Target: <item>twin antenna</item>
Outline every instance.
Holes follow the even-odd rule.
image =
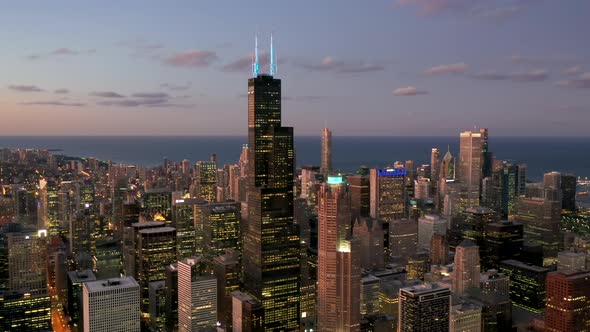
[[[273,38],[271,33],[270,38],[270,50],[269,59],[270,57],[269,74],[270,76],[274,76],[277,71],[277,63],[273,45]],[[254,61],[252,64],[252,73],[253,77],[257,77],[260,72],[259,60],[258,41],[257,36],[255,36],[255,48]]]

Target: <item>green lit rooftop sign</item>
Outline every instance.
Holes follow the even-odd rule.
[[[327,180],[327,184],[333,185],[335,184],[339,184],[343,183],[343,180],[341,176],[328,176]]]

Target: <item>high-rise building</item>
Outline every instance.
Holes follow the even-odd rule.
[[[210,202],[217,202],[217,189],[216,191],[217,183],[217,164],[212,155],[211,161],[198,161],[195,166],[196,195]]]
[[[364,216],[369,216],[370,210],[370,183],[369,176],[357,175],[347,177],[347,181],[349,185],[350,197],[351,205],[351,209],[353,217]]]
[[[547,299],[545,313],[545,331],[556,332],[563,332],[586,331],[590,330],[590,272],[586,271],[570,272],[552,272],[547,275],[546,285],[547,289]]]
[[[467,195],[466,207],[479,206],[480,184],[483,177],[482,169],[484,164],[483,156],[484,144],[487,150],[487,129],[483,128],[478,131],[480,132],[465,131],[460,134],[460,146],[459,163],[457,171],[459,180],[462,184]]]
[[[221,328],[225,328],[227,330],[231,329],[232,323],[232,293],[237,290],[239,290],[240,282],[240,265],[238,259],[238,252],[228,250],[226,254],[214,258],[212,263],[213,267],[213,271],[217,281],[217,300],[218,320]]]
[[[562,251],[558,253],[558,258],[557,271],[582,271],[587,270],[586,264],[586,260],[587,254],[583,252]]]
[[[130,332],[140,331],[140,286],[132,277],[126,278],[117,278],[87,282],[83,284],[83,296],[82,300],[83,306],[83,330],[90,332],[109,332],[113,331]]]
[[[486,269],[497,269],[501,261],[512,259],[518,260],[521,256],[523,248],[523,225],[515,222],[503,220],[498,222],[486,223],[484,230],[484,252],[482,256],[482,266]]]
[[[389,224],[389,234],[390,238],[389,242],[391,255],[394,257],[408,257],[415,254],[418,249],[418,222],[414,220],[404,219],[395,220]]]
[[[380,307],[380,279],[373,275],[367,275],[361,279],[360,303],[361,307],[360,312],[363,316],[372,315],[379,313]]]
[[[178,332],[184,332],[199,331],[209,329],[213,330],[216,326],[217,322],[217,282],[216,278],[206,271],[206,265],[202,260],[202,256],[198,256],[185,259],[178,262]]]
[[[571,174],[562,174],[561,177],[562,204],[562,209],[570,211],[575,211],[576,209],[577,180],[575,175]]]
[[[293,129],[281,125],[281,81],[269,75],[258,74],[256,69],[255,76],[248,81],[248,135],[249,143],[248,180],[248,218],[243,224],[243,268],[244,290],[264,305],[264,329],[269,330],[295,331],[299,328],[300,266],[300,234],[298,225],[293,221],[294,187],[294,160]]]
[[[25,332],[48,331],[52,331],[51,320],[51,301],[50,297],[47,293],[43,294],[31,294],[25,291],[0,291],[0,330],[5,331],[20,331]]]
[[[370,174],[370,215],[374,218],[386,223],[403,218],[405,213],[406,195],[405,181],[407,173],[405,169],[396,169],[390,168],[388,169],[371,169]]]
[[[356,219],[353,229],[353,236],[358,239],[360,244],[360,253],[361,257],[360,260],[362,268],[367,270],[380,269],[384,267],[384,261],[383,232],[381,223],[369,217],[361,217]]]
[[[148,217],[153,220],[156,218],[163,218],[167,223],[171,223],[172,219],[172,193],[169,189],[165,188],[158,188],[154,189],[147,189],[143,198],[142,212]]]
[[[481,274],[480,281],[480,288],[484,294],[499,294],[508,297],[509,295],[509,289],[510,281],[507,275],[501,273],[494,269],[491,269]]]
[[[232,332],[264,332],[264,309],[263,305],[252,297],[240,291],[235,291],[231,293],[232,305]]]
[[[58,182],[52,179],[41,179],[39,182],[39,189],[40,207],[38,211],[39,222],[38,225],[38,229],[46,229],[51,236],[59,234],[60,230],[59,215],[59,186]]]
[[[480,276],[480,265],[479,248],[475,243],[470,240],[465,240],[456,247],[454,262],[453,291],[457,293],[462,294],[471,288],[479,288]]]
[[[510,278],[510,298],[515,305],[534,313],[542,313],[545,307],[546,287],[546,279],[549,269],[529,264],[514,260],[507,260],[500,263],[500,271]]]
[[[431,249],[430,246],[432,238],[435,234],[445,235],[448,227],[448,223],[445,219],[441,219],[438,215],[429,214],[422,217],[418,219],[418,242],[419,248],[429,250]]]
[[[78,213],[70,218],[69,232],[70,250],[73,255],[83,252],[95,255],[96,253],[96,245],[94,233],[95,220],[90,215],[86,215],[82,213]]]
[[[241,204],[238,202],[224,202],[222,203],[213,203],[206,206],[204,210],[204,223],[203,227],[204,251],[204,256],[209,260],[213,258],[224,254],[229,248],[237,252],[241,252],[240,226],[241,218]]]
[[[320,172],[325,175],[331,174],[332,170],[332,132],[327,128],[323,128],[322,133],[322,148],[321,163],[321,167]]]
[[[482,332],[482,308],[474,304],[467,302],[462,302],[464,303],[453,304],[451,308],[450,315],[450,332],[463,332],[467,331],[472,332]]]
[[[358,247],[356,252],[348,240],[350,236],[351,217],[349,195],[346,186],[341,177],[328,177],[328,181],[322,185],[319,195],[318,208],[318,305],[317,313],[318,321],[318,331],[333,331],[337,330],[348,331],[358,330],[360,322],[360,313],[358,308],[359,285],[354,283],[354,279],[360,279],[360,260]]]
[[[47,293],[47,264],[46,248],[47,232],[43,230],[36,233],[8,233],[7,237],[8,247],[8,290],[22,291],[34,295]]]
[[[516,204],[520,195],[521,197],[521,184],[527,180],[519,178],[523,176],[523,172],[519,171],[521,167],[527,167],[523,165],[517,165],[510,161],[503,161],[494,168],[492,175],[492,198],[491,203],[487,206],[500,213],[501,217],[505,219],[515,214],[516,212]]]
[[[86,282],[96,281],[96,278],[91,269],[78,271],[71,271],[67,273],[67,297],[65,303],[66,312],[71,319],[72,324],[75,326],[80,326],[83,308],[83,283]]]
[[[165,272],[165,306],[166,326],[168,331],[174,331],[178,329],[178,267],[177,263],[173,263],[166,267]]]
[[[483,249],[484,247],[484,231],[487,224],[493,223],[499,220],[498,214],[494,210],[487,208],[478,206],[465,209],[465,219],[460,226],[463,239],[468,239],[474,242]]]
[[[436,233],[431,237],[430,248],[430,261],[432,265],[447,265],[449,260],[448,258],[449,254],[449,246],[446,235]]]
[[[153,281],[165,280],[165,268],[177,259],[176,246],[176,232],[175,228],[169,227],[156,227],[154,228],[147,228],[139,230],[135,249],[135,276],[141,288],[141,296],[142,312],[147,314],[149,302],[149,283]]]
[[[201,254],[201,252],[197,252],[197,233],[194,214],[196,205],[203,205],[208,203],[205,200],[197,198],[198,199],[190,199],[176,199],[173,204],[172,209],[172,226],[176,229],[177,233],[176,237],[177,241],[177,247],[178,259],[182,259],[193,256],[197,254]],[[202,238],[202,231],[200,235]]]
[[[399,289],[399,307],[398,332],[404,332],[433,331],[449,331],[450,323],[450,316],[451,296],[449,288],[437,283],[426,284],[408,287]]]

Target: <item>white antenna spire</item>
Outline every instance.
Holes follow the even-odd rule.
[[[252,65],[252,73],[253,77],[257,77],[259,72],[259,61],[258,48],[257,33],[255,36],[255,49],[254,62]]]
[[[275,57],[274,49],[273,44],[273,37],[271,32],[270,39],[270,69],[269,71],[271,76],[273,76],[276,74],[277,70],[277,65]]]

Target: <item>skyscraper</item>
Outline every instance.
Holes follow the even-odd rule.
[[[462,183],[467,195],[466,207],[479,206],[480,184],[482,177],[484,142],[487,150],[487,129],[481,128],[479,132],[465,131],[460,134],[460,148],[458,174],[458,178]]]
[[[87,282],[83,284],[83,300],[82,298],[83,313],[82,317],[83,321],[84,331],[93,332],[109,332],[113,331],[130,332],[140,331],[140,286],[132,277],[127,278],[117,278]]]
[[[513,302],[513,304],[534,313],[542,313],[545,307],[546,291],[546,279],[547,275],[550,270],[546,268],[533,265],[514,260],[507,260],[500,263],[500,271],[509,277],[510,281],[510,298]]]
[[[178,262],[178,324],[179,332],[186,332],[197,331],[215,328],[217,323],[217,279],[209,273],[206,273],[206,267],[200,256],[185,259]]]
[[[270,75],[258,74],[258,63],[255,62],[254,78],[248,79],[248,158],[249,181],[248,206],[248,217],[244,224],[242,232],[244,239],[243,267],[244,289],[264,305],[264,329],[269,330],[296,331],[299,327],[300,265],[300,252],[299,227],[294,223],[293,216],[294,151],[293,142],[293,129],[281,125],[281,81]]]
[[[431,176],[430,178],[432,183],[436,184],[438,182],[440,169],[440,153],[438,148],[432,148],[431,153],[431,164],[430,162],[431,170]]]
[[[327,128],[323,128],[322,133],[322,148],[321,163],[321,167],[320,172],[325,175],[331,174],[332,170],[332,132]]]
[[[264,332],[263,322],[264,324],[264,308],[261,303],[257,301],[249,295],[239,291],[235,291],[231,293],[232,305],[232,331],[237,332]]]
[[[562,174],[561,177],[562,202],[562,209],[571,211],[575,211],[576,207],[576,200],[577,180],[575,175],[571,174]]]
[[[398,257],[408,257],[417,253],[418,247],[418,222],[414,220],[403,219],[393,221],[389,225],[389,241],[391,256]]]
[[[195,166],[196,191],[196,196],[203,198],[210,202],[216,202],[217,195],[216,191],[217,181],[217,165],[216,161],[212,157],[210,161],[198,161]]]
[[[204,208],[204,255],[209,261],[213,258],[224,254],[229,248],[237,252],[241,252],[240,226],[241,214],[239,202],[225,202],[209,204]]]
[[[469,240],[464,240],[460,245],[456,247],[456,251],[454,261],[453,290],[457,293],[462,294],[471,288],[478,288],[480,280],[480,265],[479,248],[476,244]]]
[[[370,270],[383,268],[385,263],[383,241],[383,232],[381,224],[376,220],[369,217],[361,217],[356,219],[353,229],[354,237],[358,239],[360,244],[361,266],[364,269]]]
[[[435,331],[449,331],[450,319],[451,294],[448,288],[438,283],[426,284],[408,287],[399,289],[399,309],[398,332],[404,332]]]
[[[523,249],[523,225],[521,224],[510,221],[500,221],[486,224],[484,230],[484,253],[482,256],[482,266],[486,269],[497,269],[501,261],[512,259],[518,260],[521,256]]]
[[[384,233],[384,246],[387,255],[391,255],[390,248],[389,224],[393,221],[404,217],[406,213],[406,206],[407,200],[405,179],[406,180],[407,171],[402,168],[397,169],[391,168],[386,169],[370,169],[370,216],[375,219],[381,221]]]
[[[354,331],[359,329],[360,316],[358,299],[360,295],[360,259],[358,249],[353,247],[356,243],[349,241],[351,220],[349,197],[346,186],[343,182],[341,177],[328,177],[328,182],[323,184],[320,190],[318,208],[318,307],[317,311],[318,323],[318,331]]]
[[[347,178],[350,190],[351,211],[354,217],[363,216],[368,216],[370,209],[370,182],[368,176],[358,175],[354,175]]]
[[[36,233],[8,233],[8,290],[23,291],[34,295],[47,293],[47,280],[46,249],[47,231],[39,231]]]
[[[546,285],[547,299],[545,313],[545,330],[552,332],[563,332],[586,331],[590,330],[590,272],[577,272],[569,271],[567,272],[552,272],[547,275]]]
[[[430,250],[431,240],[435,234],[446,235],[447,227],[447,221],[444,219],[442,219],[437,215],[428,214],[423,217],[419,218],[418,225],[418,240],[419,248],[423,249]]]

